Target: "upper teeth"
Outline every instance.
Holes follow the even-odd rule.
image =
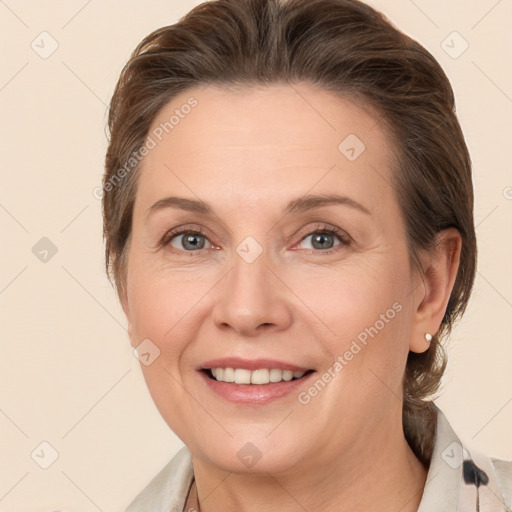
[[[210,368],[211,372],[213,376],[217,381],[240,384],[267,384],[271,382],[274,383],[283,381],[289,381],[293,378],[300,378],[307,372],[303,371],[295,371],[276,369],[260,369],[252,371],[245,369],[221,368]]]

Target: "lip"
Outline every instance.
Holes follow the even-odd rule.
[[[260,369],[276,369],[296,371],[303,371],[305,372],[313,368],[302,367],[285,362],[273,359],[259,358],[250,360],[237,357],[229,357],[215,359],[204,362],[197,370],[201,370],[213,368],[222,368],[245,369],[253,371]]]
[[[236,384],[232,382],[220,382],[209,377],[206,368],[243,368],[247,370],[257,370],[261,368],[279,368],[284,370],[303,371],[308,370],[288,363],[268,359],[246,360],[235,358],[217,359],[205,363],[203,367],[197,369],[197,374],[208,390],[226,401],[239,405],[264,405],[294,394],[303,386],[307,386],[309,381],[317,372],[313,370],[299,379],[279,382],[270,382],[266,384]]]

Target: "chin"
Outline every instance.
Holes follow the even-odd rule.
[[[302,457],[297,448],[301,445],[300,441],[295,445],[285,445],[281,443],[279,447],[265,439],[252,441],[238,441],[231,437],[228,443],[210,443],[203,449],[199,446],[193,451],[193,455],[224,471],[240,474],[260,474],[268,476],[268,472],[273,475],[288,472],[293,469]]]

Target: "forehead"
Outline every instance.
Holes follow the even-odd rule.
[[[255,203],[272,197],[277,200],[313,192],[336,192],[350,194],[370,204],[378,202],[383,206],[393,198],[390,183],[393,164],[393,154],[391,145],[379,122],[378,114],[367,104],[305,84],[288,85],[284,84],[261,87],[222,88],[218,86],[196,87],[183,92],[163,107],[154,120],[148,134],[156,144],[144,158],[139,179],[138,202],[159,200],[165,192],[218,201],[221,207],[226,199]]]

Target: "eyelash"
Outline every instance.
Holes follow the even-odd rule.
[[[314,234],[325,234],[334,235],[339,239],[340,244],[331,249],[325,250],[309,250],[313,253],[321,255],[329,255],[351,245],[351,238],[344,232],[337,228],[321,224],[319,224],[302,236],[301,241]],[[160,247],[168,246],[173,238],[182,235],[200,235],[208,240],[208,235],[200,228],[193,228],[172,230],[166,233],[159,244]],[[193,251],[178,250],[172,246],[171,252],[176,253],[190,253],[201,252],[201,250]]]

